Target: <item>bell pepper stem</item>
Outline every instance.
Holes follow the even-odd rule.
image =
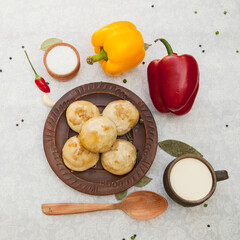
[[[87,63],[91,65],[95,62],[97,62],[101,60],[103,60],[108,61],[108,57],[107,54],[103,48],[104,47],[101,47],[101,51],[98,53],[92,56],[87,57],[86,62],[87,60]]]
[[[27,50],[24,51],[27,58],[31,66],[31,67],[33,70],[35,74],[36,78],[34,79],[38,79],[41,78],[36,72],[30,60],[26,51]]]
[[[165,39],[161,38],[157,39],[154,41],[156,44],[157,41],[161,41],[165,46],[167,50],[168,54],[169,55],[173,55],[173,51],[170,45]]]

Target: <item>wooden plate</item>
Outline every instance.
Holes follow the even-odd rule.
[[[43,144],[46,157],[51,167],[55,173],[64,183],[77,190],[84,193],[94,195],[108,195],[118,193],[131,187],[143,178],[149,169],[153,162],[156,154],[157,146],[157,130],[155,122],[151,113],[146,105],[136,94],[125,88],[115,84],[100,82],[96,82],[77,87],[64,95],[54,106],[47,117],[43,134]],[[132,171],[125,175],[121,176],[117,176],[110,173],[103,169],[101,165],[101,161],[94,167],[83,172],[74,172],[67,168],[63,162],[62,157],[62,149],[64,144],[68,138],[77,134],[69,128],[66,119],[66,108],[73,102],[80,99],[90,101],[99,107],[101,112],[107,104],[112,101],[121,99],[128,100],[136,106],[140,114],[141,120],[129,133],[137,150],[137,161]],[[126,135],[121,137],[122,138],[127,139]]]

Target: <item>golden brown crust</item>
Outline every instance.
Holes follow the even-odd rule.
[[[81,100],[82,101],[76,101],[71,104],[70,105],[67,109],[66,114],[67,121],[70,128],[75,131],[75,132],[80,133],[82,126],[86,121],[93,117],[100,116],[100,114],[99,110],[96,105],[95,105],[90,102]]]
[[[99,154],[90,152],[83,147],[80,142],[78,136],[74,136],[67,140],[62,150],[62,154],[63,160],[66,166],[71,169],[75,171],[84,171],[92,167],[98,162],[99,158]]]
[[[109,103],[104,110],[102,114],[110,119],[116,124],[118,137],[119,136],[121,136],[125,134],[131,130],[137,123],[139,119],[139,113],[136,107],[130,102],[126,100],[118,100]]]
[[[92,152],[101,153],[108,151],[116,140],[117,136],[117,132],[115,124],[109,119],[105,117],[101,116],[97,117],[92,118],[85,122],[82,128],[81,132],[79,136],[81,144],[87,149]]]
[[[111,149],[111,150],[102,154],[101,158],[101,162],[104,169],[116,175],[123,175],[131,171],[136,163],[136,159],[137,155],[135,146],[131,143],[127,141],[122,139],[118,139],[114,144]]]

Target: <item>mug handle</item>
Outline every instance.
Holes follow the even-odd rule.
[[[225,180],[229,178],[228,173],[226,170],[217,170],[219,171],[215,171],[217,181],[220,181]]]

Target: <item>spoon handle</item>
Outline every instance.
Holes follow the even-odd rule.
[[[70,214],[83,213],[96,211],[109,210],[115,209],[117,208],[116,204],[100,204],[82,203],[50,203],[46,204],[42,204],[42,212],[47,215],[63,215]]]

